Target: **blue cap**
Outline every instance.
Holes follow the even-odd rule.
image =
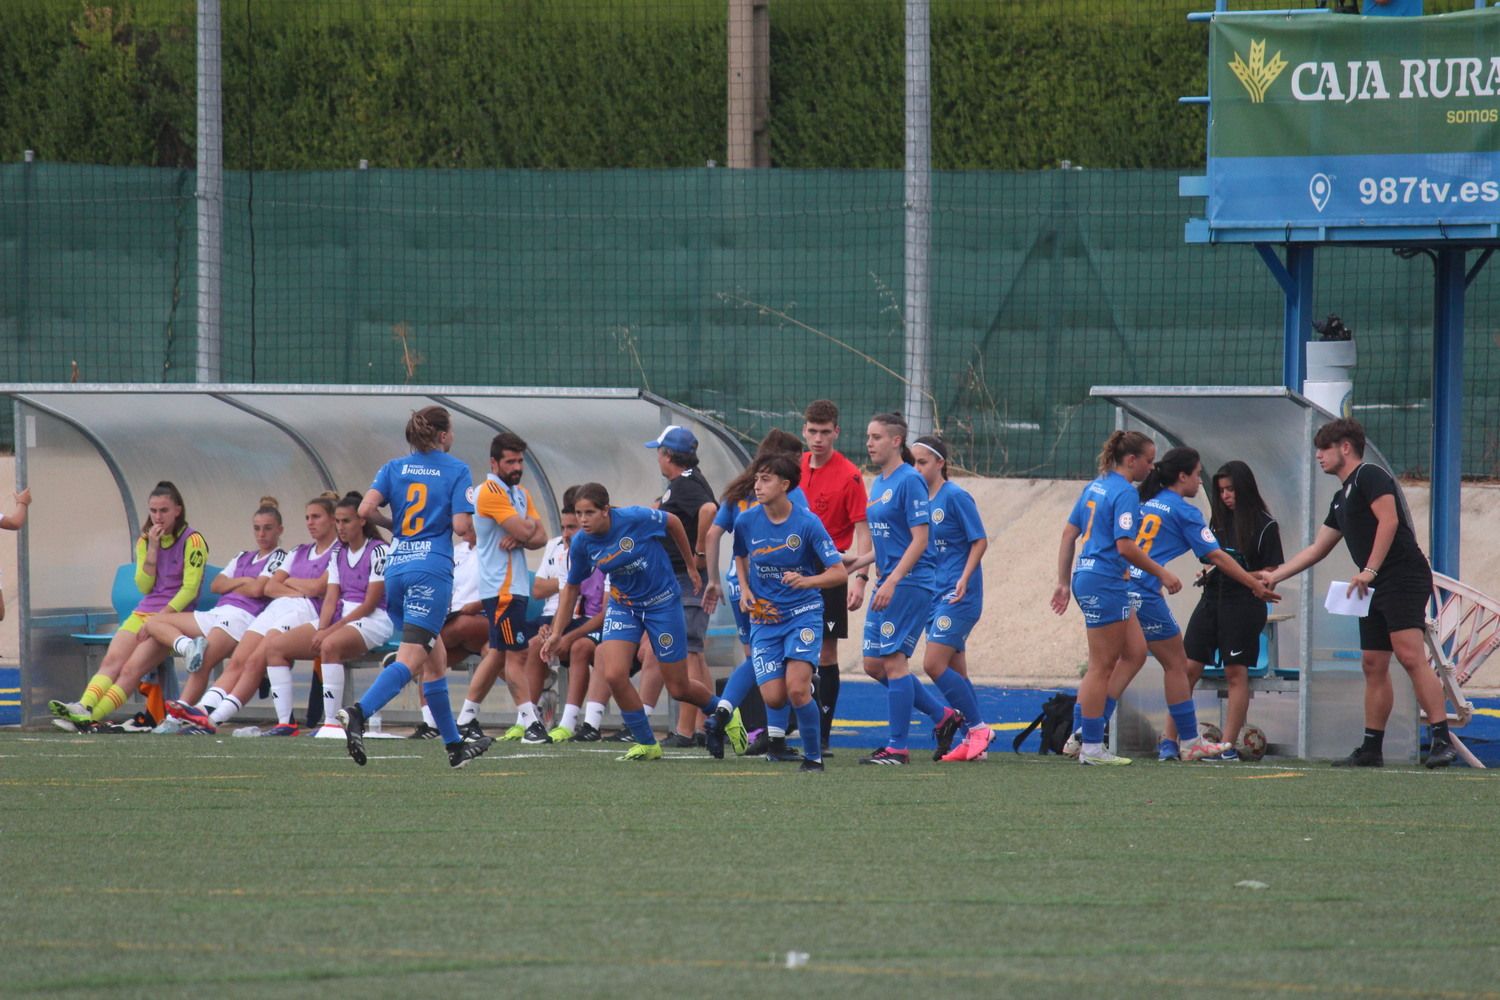
[[[698,441],[692,432],[680,425],[668,425],[661,433],[656,440],[646,442],[645,447],[654,449],[662,447],[675,452],[691,454],[696,452]]]

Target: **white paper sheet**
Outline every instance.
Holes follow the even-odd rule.
[[[1350,581],[1331,581],[1325,601],[1325,609],[1332,614],[1363,617],[1369,613],[1371,599],[1374,593],[1374,588],[1369,588],[1362,599],[1356,590],[1352,595],[1346,596]]]

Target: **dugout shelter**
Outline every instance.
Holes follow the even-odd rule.
[[[1321,525],[1340,482],[1317,467],[1312,441],[1316,429],[1336,416],[1285,387],[1140,387],[1098,386],[1090,394],[1115,406],[1119,428],[1146,432],[1156,440],[1159,450],[1186,445],[1200,452],[1205,482],[1197,504],[1205,509],[1214,471],[1231,458],[1248,462],[1280,531],[1288,558],[1309,544]],[[1268,628],[1264,676],[1253,677],[1249,722],[1265,731],[1276,753],[1319,759],[1342,758],[1363,726],[1363,684],[1357,618],[1329,614],[1322,605],[1332,581],[1348,581],[1356,570],[1343,543],[1314,568],[1276,586],[1283,600],[1271,610],[1276,621]],[[1114,737],[1121,749],[1132,752],[1152,751],[1167,715],[1158,666],[1153,658],[1123,696]],[[1394,682],[1395,704],[1385,738],[1385,753],[1391,760],[1415,759],[1418,747],[1418,711],[1410,686],[1399,676]],[[1190,584],[1196,573],[1184,559],[1173,568],[1185,585],[1180,593],[1166,598],[1179,624],[1185,628],[1202,591]],[[1219,722],[1216,691],[1207,683],[1196,694],[1201,720]],[[1394,471],[1373,443],[1367,443],[1364,461]]]
[[[487,476],[489,442],[501,429],[518,433],[529,446],[524,481],[551,533],[557,534],[562,493],[569,484],[603,482],[615,504],[650,504],[664,489],[653,451],[642,447],[670,423],[688,427],[698,437],[700,461],[709,482],[719,489],[749,460],[746,451],[722,424],[641,390],[608,388],[357,387],[300,385],[0,384],[14,405],[17,486],[29,486],[37,498],[18,544],[22,722],[31,725],[46,719],[49,698],[72,699],[87,678],[91,653],[70,636],[81,631],[112,631],[111,587],[117,566],[131,559],[150,491],[161,479],[174,482],[185,497],[190,523],[209,540],[211,566],[221,566],[250,543],[249,520],[263,494],[278,497],[286,526],[282,544],[288,550],[307,539],[301,517],[305,502],[326,490],[364,492],[382,462],[409,451],[403,432],[411,411],[437,403],[452,412],[455,434],[453,454],[469,463],[476,484]]]

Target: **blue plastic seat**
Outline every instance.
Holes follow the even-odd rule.
[[[117,567],[111,590],[111,601],[116,626],[108,631],[95,631],[71,634],[71,638],[87,646],[108,645],[120,624],[126,620],[140,602],[142,596],[135,584],[135,567],[133,562],[127,562]],[[215,578],[221,574],[223,568],[210,565],[206,567],[195,610],[207,610],[216,604],[220,595],[212,593],[211,586]],[[96,628],[91,615],[89,625]]]

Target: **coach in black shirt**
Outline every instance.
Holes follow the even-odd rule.
[[[1365,731],[1362,745],[1334,766],[1380,767],[1383,763],[1382,746],[1384,731],[1394,703],[1388,666],[1393,652],[1411,680],[1416,697],[1432,728],[1427,768],[1449,766],[1458,756],[1448,734],[1446,701],[1441,683],[1428,662],[1424,640],[1426,610],[1433,586],[1430,565],[1415,539],[1408,510],[1396,482],[1383,468],[1363,463],[1365,432],[1358,422],[1344,417],[1321,426],[1314,439],[1318,463],[1324,472],[1339,478],[1342,484],[1313,543],[1281,566],[1261,574],[1268,586],[1302,572],[1327,556],[1342,536],[1355,563],[1362,568],[1349,585],[1349,593],[1371,594],[1370,611],[1359,623],[1365,690]]]
[[[698,444],[695,436],[689,429],[671,424],[654,440],[646,443],[646,447],[656,449],[659,469],[669,484],[657,503],[658,508],[676,515],[681,521],[689,539],[693,542],[700,574],[705,572],[704,551],[707,532],[717,511],[715,495],[703,476],[696,453]],[[695,591],[686,573],[681,554],[667,547],[682,594],[687,636],[688,674],[713,689],[713,683],[704,655],[708,618],[702,607],[702,591]],[[694,730],[703,723],[695,706],[683,705],[676,730],[664,745],[669,747],[694,744]]]

